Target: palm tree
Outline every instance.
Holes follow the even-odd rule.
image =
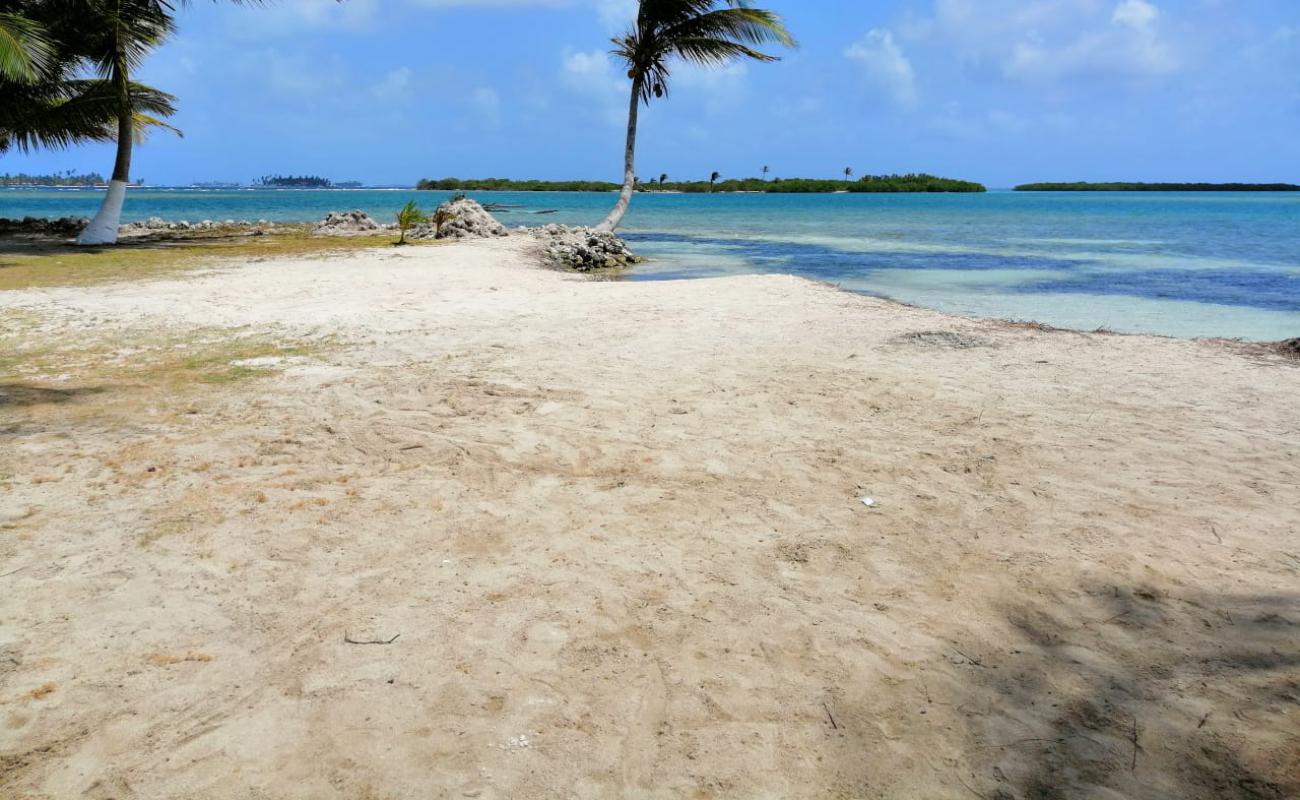
[[[853,174],[853,169],[850,167],[845,167],[844,172],[846,183],[850,180]]]
[[[763,179],[766,183],[768,174],[770,170],[769,166],[766,165],[761,168],[761,172],[763,176]]]
[[[774,43],[793,47],[795,43],[779,16],[770,11],[752,8],[749,0],[640,0],[637,18],[628,33],[614,39],[613,54],[625,62],[631,87],[624,169],[624,180],[617,204],[598,229],[613,231],[626,214],[634,189],[636,139],[639,106],[667,93],[671,61],[676,58],[704,66],[717,66],[743,58],[766,62],[776,61],[777,57],[755,50],[755,46]]]
[[[117,242],[117,232],[129,177],[139,107],[131,90],[131,75],[150,51],[161,44],[175,29],[174,15],[177,5],[185,5],[189,0],[64,0],[65,4],[81,6],[84,10],[77,38],[86,45],[86,56],[102,79],[112,86],[116,103],[117,135],[117,152],[108,190],[99,211],[77,240],[79,244],[112,244]],[[253,3],[261,0],[234,0]]]
[[[0,15],[0,53],[8,48],[11,54],[19,47],[28,47],[28,53],[6,59],[18,69],[0,70],[0,155],[12,148],[25,152],[38,148],[60,148],[83,142],[113,140],[119,125],[117,91],[108,81],[76,77],[87,66],[86,11],[84,0],[43,0],[14,4],[22,13]],[[158,118],[173,114],[173,97],[150,87],[132,82],[128,87],[136,112],[130,121],[137,136],[150,127],[165,126]]]
[[[395,244],[399,246],[407,244],[406,236],[409,230],[415,225],[424,221],[425,216],[415,200],[411,200],[396,213],[396,220],[399,230],[399,239]]]
[[[661,174],[659,178],[659,182],[661,186],[667,182],[668,175],[666,174]]]
[[[161,44],[174,29],[173,9],[162,0],[84,0],[85,16],[76,37],[86,45],[85,54],[101,78],[111,86],[116,104],[117,134],[117,150],[108,190],[98,212],[77,239],[78,245],[116,244],[122,208],[129,181],[135,130],[134,123],[136,108],[130,90],[131,76],[151,50]]]
[[[710,191],[712,191],[714,186],[721,176],[721,173],[717,171],[712,172],[709,180],[710,186]]]

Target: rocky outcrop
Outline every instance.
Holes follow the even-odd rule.
[[[337,236],[353,236],[377,233],[387,229],[364,212],[357,210],[346,212],[332,212],[311,231],[314,235]]]
[[[508,230],[476,201],[461,197],[443,203],[437,209],[431,219],[436,220],[441,216],[445,220],[437,230],[434,225],[422,226],[415,238],[462,239],[490,238],[509,236]]]
[[[205,220],[193,222],[187,220],[167,221],[157,216],[145,220],[124,224],[119,227],[119,237],[134,237],[173,232],[206,231],[234,231],[260,233],[275,229],[275,224],[264,219],[255,221],[227,219],[223,221]]]
[[[539,242],[543,261],[550,267],[583,272],[624,268],[638,261],[624,241],[613,234],[589,228],[551,224],[537,228],[517,228],[515,234],[534,237]],[[407,235],[411,239],[472,239],[510,236],[510,232],[478,203],[466,198],[457,198],[438,207],[444,219],[441,231],[436,230],[432,221],[418,225]],[[146,220],[122,225],[119,230],[122,237],[161,237],[192,232],[218,231],[225,234],[259,235],[269,233],[305,230],[306,225],[278,224],[264,220],[174,221],[153,217]],[[333,212],[311,229],[312,234],[326,236],[363,236],[394,229],[394,225],[383,225],[362,211]],[[0,235],[76,236],[89,221],[82,218],[48,219],[28,217],[21,220],[0,218]]]
[[[0,235],[15,235],[75,236],[80,233],[90,221],[86,218],[70,217],[53,219],[30,217],[19,219],[0,218]]]
[[[552,224],[529,231],[541,242],[545,261],[552,267],[586,272],[603,269],[620,269],[636,263],[637,259],[624,241],[612,233],[583,227],[574,227]]]
[[[1283,355],[1293,358],[1300,359],[1300,338],[1294,338],[1278,342],[1275,348]]]

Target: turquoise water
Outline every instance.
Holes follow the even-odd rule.
[[[633,280],[655,280],[764,272],[793,273],[839,284],[845,288],[957,313],[1030,320],[1072,328],[1271,340],[1300,336],[1300,194],[1254,193],[991,193],[977,195],[637,195],[623,230],[638,252],[652,259],[635,270]],[[319,219],[330,210],[362,209],[385,221],[411,197],[430,209],[449,193],[402,190],[311,191],[141,190],[130,193],[125,218],[304,221]],[[516,206],[498,215],[508,225],[597,223],[614,201],[611,193],[469,193],[482,200]],[[92,215],[100,195],[88,190],[0,190],[0,217]]]

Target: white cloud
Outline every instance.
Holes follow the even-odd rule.
[[[1179,69],[1180,63],[1170,46],[1159,38],[1154,28],[1159,12],[1156,7],[1142,0],[1126,0],[1114,8],[1110,26],[1104,29],[1089,30],[1062,44],[1047,44],[1030,40],[1023,41],[1014,48],[1012,58],[1003,65],[1005,76],[1029,82],[1048,82],[1071,77],[1108,74],[1133,77],[1149,77],[1171,74]]]
[[[1123,25],[1139,30],[1149,30],[1159,17],[1159,9],[1145,0],[1123,0],[1115,9],[1112,15],[1112,23]]]
[[[915,72],[911,63],[895,40],[892,32],[888,30],[873,29],[862,39],[845,50],[844,55],[862,66],[864,75],[869,85],[884,93],[903,108],[912,108],[917,105],[919,97]]]
[[[562,77],[564,85],[581,95],[585,106],[595,110],[598,116],[611,126],[618,127],[626,123],[626,107],[630,87],[625,77],[620,76],[609,55],[601,51],[582,52],[569,49],[564,52],[562,66]]]
[[[240,38],[253,39],[300,35],[304,28],[360,33],[374,31],[376,14],[378,7],[377,0],[347,0],[341,3],[330,0],[281,0],[256,9],[239,9],[242,13],[230,15],[226,18],[232,22],[233,31]]]
[[[407,0],[416,5],[435,8],[469,8],[492,9],[531,8],[546,8],[557,9],[587,7],[594,9],[603,27],[612,30],[621,30],[636,16],[637,0]]]
[[[608,29],[619,30],[626,28],[635,20],[638,8],[638,0],[595,0],[596,9],[603,26]]]
[[[954,50],[969,71],[1031,84],[1046,85],[1070,78],[1087,77],[1149,78],[1169,75],[1183,69],[1183,59],[1161,29],[1161,10],[1149,0],[935,0],[931,18],[919,20],[911,19],[903,30],[907,37]]]
[[[613,64],[609,55],[601,51],[582,51],[566,50],[563,57],[563,69],[566,82],[575,88],[592,91],[603,94],[622,89],[623,81],[615,76]]]

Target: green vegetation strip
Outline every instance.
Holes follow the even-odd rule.
[[[97,173],[82,174],[78,175],[69,170],[65,173],[53,174],[32,174],[22,173],[12,174],[6,173],[0,176],[0,186],[30,186],[53,187],[92,187],[104,185],[108,182],[103,176]]]
[[[637,184],[637,190],[689,193],[834,193],[877,193],[984,192],[987,188],[977,183],[922,174],[867,176],[854,180],[787,179],[775,178],[768,180],[754,178],[717,181],[674,182],[654,180]],[[416,189],[448,191],[546,191],[569,192],[611,192],[620,189],[619,184],[596,181],[518,181],[498,178],[484,179],[469,179],[445,178],[436,180],[426,179],[419,181]]]
[[[279,257],[325,255],[393,245],[392,234],[351,237],[317,237],[300,230],[290,233],[280,233],[257,236],[217,232],[207,235],[188,235],[137,241],[127,240],[113,247],[79,247],[72,244],[18,239],[0,239],[0,291],[61,286],[85,286],[111,282],[165,278],[197,268],[214,265],[211,259],[257,259]]]
[[[35,319],[24,320],[20,315],[5,313],[0,318],[10,335],[0,335],[0,405],[32,405],[38,402],[63,402],[76,396],[131,389],[174,392],[192,385],[222,385],[276,373],[295,360],[315,356],[338,345],[331,339],[304,341],[245,328],[228,329],[203,328],[180,331],[138,329],[74,335],[44,333]]]

